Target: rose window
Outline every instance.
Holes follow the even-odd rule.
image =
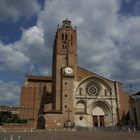
[[[99,84],[97,84],[97,83],[93,81],[91,82],[88,84],[87,83],[86,91],[88,95],[97,95],[98,94],[100,89]]]

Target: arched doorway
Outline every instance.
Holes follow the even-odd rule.
[[[111,110],[109,106],[109,105],[102,101],[98,101],[96,102],[92,105],[92,107],[91,111],[93,122],[93,126],[98,127],[100,127],[107,126],[110,121],[111,117]]]
[[[100,126],[100,127],[105,125],[105,114],[102,108],[97,106],[98,107],[93,108],[92,115],[93,113],[93,125],[96,126]]]
[[[46,122],[44,116],[39,116],[37,120],[37,129],[45,129],[45,124]]]

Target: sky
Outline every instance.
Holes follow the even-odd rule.
[[[78,64],[82,67],[112,80],[122,82],[124,86],[124,90],[130,93],[130,83],[132,86],[132,94],[140,90],[140,0],[23,0],[0,0],[0,104],[19,105],[19,98],[21,86],[23,85],[25,76],[26,74],[43,75],[51,75],[52,48],[56,30],[58,24],[61,25],[63,20],[67,18],[72,21],[72,25],[77,27],[78,51]]]

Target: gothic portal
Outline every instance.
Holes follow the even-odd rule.
[[[21,89],[20,98],[20,117],[26,119],[30,119],[35,123],[38,128],[59,127],[77,126],[84,127],[93,127],[112,126],[116,125],[122,121],[122,117],[128,112],[128,95],[123,92],[122,87],[123,87],[122,83],[108,79],[80,67],[77,62],[77,30],[71,25],[71,21],[67,19],[63,21],[62,26],[57,28],[53,47],[52,68],[52,76],[44,76],[26,75],[24,84]],[[125,103],[125,106],[122,104]]]

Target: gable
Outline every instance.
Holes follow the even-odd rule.
[[[78,76],[77,74],[78,79],[77,77],[78,81],[79,82],[85,78],[90,76],[94,76],[99,77],[102,79],[103,79],[109,83],[112,84],[114,84],[115,81],[113,81],[104,77],[99,75],[95,73],[80,67],[78,67],[77,71],[78,69]]]

